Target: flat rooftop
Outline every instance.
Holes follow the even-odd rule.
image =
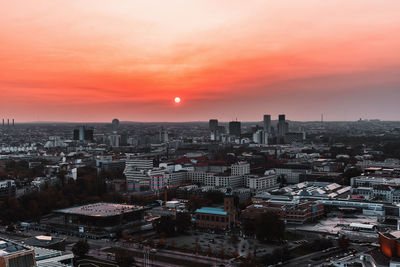
[[[26,251],[30,250],[26,248],[21,245],[5,239],[0,239],[0,256],[11,255],[11,254],[18,253],[22,251]]]
[[[75,215],[89,216],[98,217],[106,217],[119,215],[122,214],[142,210],[145,208],[142,206],[130,205],[111,203],[96,203],[92,204],[69,208],[57,210],[55,212],[59,213]]]
[[[400,231],[398,230],[396,231],[394,231],[383,233],[382,234],[387,237],[393,239],[399,239],[400,237]]]

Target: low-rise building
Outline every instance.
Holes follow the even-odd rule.
[[[289,199],[310,199],[314,200],[321,199],[327,199],[346,198],[349,196],[351,188],[350,186],[345,186],[334,183],[322,182],[304,182],[293,185],[290,185],[285,187],[273,190],[270,192],[262,192],[257,194],[252,198],[256,201],[258,200],[279,199],[283,199],[282,197]]]
[[[200,208],[195,211],[195,221],[196,227],[202,228],[217,229],[224,230],[236,225],[238,222],[238,214],[233,195],[232,188],[228,185],[225,196],[224,201],[224,208],[206,207]]]
[[[279,217],[287,223],[294,223],[303,224],[303,223],[316,220],[322,216],[324,212],[324,206],[318,202],[312,201],[263,201],[257,202],[249,206],[242,212],[241,217],[244,220],[255,220],[259,216],[264,213],[272,212],[276,213]]]
[[[68,234],[72,234],[84,237],[97,238],[109,237],[114,235],[118,230],[130,226],[131,228],[138,227],[144,223],[144,215],[146,208],[142,206],[130,205],[111,203],[96,203],[86,205],[58,210],[54,211],[55,216],[42,221],[41,226],[42,230],[59,232]]]
[[[22,245],[12,241],[4,239],[0,239],[0,267],[29,267],[36,266],[35,253],[33,249],[26,246],[22,246]]]
[[[310,169],[304,168],[275,168],[276,175],[284,178],[285,183],[291,184],[295,184],[300,182],[300,175],[303,174],[308,174],[312,172],[312,170]]]

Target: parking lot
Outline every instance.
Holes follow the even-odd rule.
[[[195,250],[196,245],[202,252],[211,251],[214,253],[219,253],[223,250],[225,254],[232,255],[235,251],[241,256],[245,256],[250,253],[252,254],[257,253],[258,256],[268,253],[271,253],[275,248],[279,247],[278,245],[266,244],[262,244],[258,241],[254,239],[235,236],[212,233],[203,232],[198,232],[195,231],[189,234],[191,235],[186,235],[175,237],[165,239],[170,246],[173,242],[177,248],[185,248]]]

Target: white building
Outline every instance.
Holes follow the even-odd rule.
[[[253,142],[257,144],[268,144],[268,132],[267,132],[263,130],[257,130],[253,135]]]
[[[2,189],[10,187],[15,187],[16,185],[14,180],[2,180],[4,181],[0,181],[0,188]]]
[[[200,172],[194,171],[196,172],[188,172],[188,180],[192,181],[193,182],[198,183],[202,185],[213,186],[215,186],[215,175],[214,173]]]
[[[351,186],[354,187],[371,187],[377,185],[383,185],[387,184],[396,185],[400,185],[400,178],[391,178],[375,176],[357,176],[359,177],[355,177],[351,178]]]
[[[182,184],[188,181],[188,172],[186,171],[179,171],[177,172],[169,172],[165,173],[165,181],[167,185],[172,186]]]
[[[229,176],[215,176],[215,186],[220,187],[226,187],[228,184],[228,182],[230,186],[234,188],[241,187],[243,186],[244,177],[242,176],[236,176],[233,175]]]
[[[231,175],[234,176],[242,176],[250,173],[250,164],[246,162],[239,162],[235,164],[232,164],[231,167]]]
[[[252,191],[259,192],[264,191],[268,189],[273,189],[277,187],[278,185],[277,180],[277,176],[274,171],[270,171],[270,172],[265,174],[264,176],[250,175],[245,175],[245,179],[246,187],[250,188]]]
[[[309,169],[299,169],[281,168],[276,168],[275,171],[277,176],[283,176],[287,184],[295,184],[300,182],[299,178],[301,174],[309,174],[313,171]]]
[[[154,167],[153,159],[131,159],[126,161],[126,167],[125,169],[129,168],[132,169],[146,170],[151,169]]]

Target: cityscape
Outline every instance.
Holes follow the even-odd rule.
[[[260,116],[260,122],[222,121],[211,119],[207,122],[175,123],[146,123],[120,122],[117,118],[107,123],[21,123],[7,118],[1,127],[0,184],[1,247],[3,252],[0,257],[11,266],[84,266],[92,264],[99,266],[294,266],[385,266],[396,263],[397,245],[400,240],[400,121],[360,120],[352,122],[291,122],[283,113],[276,118],[267,114]]]
[[[74,0],[14,0],[0,3],[0,238],[0,267],[312,267],[400,267],[400,37],[400,1],[350,0],[213,1],[209,0]]]

